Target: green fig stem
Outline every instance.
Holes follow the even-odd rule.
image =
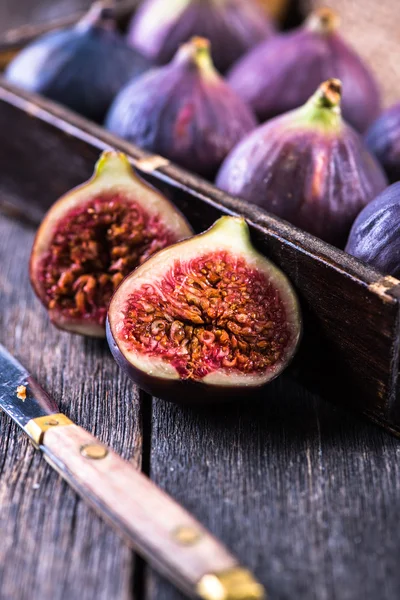
[[[206,38],[198,37],[197,36],[181,46],[177,53],[176,58],[177,62],[188,62],[194,64],[204,75],[215,75],[217,72],[214,66],[211,55],[211,47],[210,42]]]
[[[115,21],[115,1],[111,0],[98,0],[91,5],[87,13],[81,18],[77,24],[77,28],[84,30],[96,27],[108,30],[113,30],[116,28]]]
[[[233,250],[240,251],[240,250],[256,252],[251,242],[250,231],[247,222],[243,217],[223,216],[216,221],[209,230],[208,230],[203,234],[208,236],[212,235],[216,243],[217,247],[219,239],[226,240],[230,240]]]
[[[132,177],[134,176],[134,172],[128,158],[124,153],[111,150],[104,150],[102,153],[95,166],[94,174],[95,178],[109,176],[117,178],[122,175]]]
[[[331,9],[327,7],[321,7],[312,12],[305,22],[305,26],[308,30],[324,35],[328,35],[338,30],[340,24],[340,20],[339,16],[336,12]]]
[[[340,80],[336,79],[329,79],[321,84],[312,97],[308,100],[304,106],[299,109],[299,114],[303,123],[307,123],[311,125],[316,125],[328,131],[334,131],[340,129],[342,122],[340,105],[342,92],[342,85]]]
[[[332,78],[321,84],[311,99],[314,104],[317,108],[321,108],[336,109],[340,111],[340,105],[342,93],[342,85],[340,80]]]
[[[249,228],[244,217],[224,216],[218,219],[212,226],[209,231],[217,232],[221,230],[231,235],[232,239],[237,239],[237,237],[242,237],[249,241],[250,237]]]

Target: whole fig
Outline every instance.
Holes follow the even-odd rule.
[[[146,150],[159,154],[186,168],[204,176],[213,177],[223,160],[236,143],[250,131],[256,127],[256,121],[250,109],[229,87],[215,69],[211,60],[208,41],[201,38],[193,38],[190,42],[182,46],[173,61],[168,65],[151,71],[123,88],[112,105],[106,121],[106,126],[114,133],[135,143]]]
[[[337,78],[342,81],[344,90],[342,109],[345,120],[359,131],[364,132],[377,116],[380,108],[380,100],[378,87],[372,75],[357,55],[337,33],[338,16],[328,8],[316,10],[307,20],[305,25],[292,32],[285,33],[259,45],[242,58],[232,69],[228,76],[228,81],[236,92],[254,109],[261,122],[302,105],[321,82],[329,78]]]
[[[5,74],[6,79],[25,89],[39,93],[72,109],[84,116],[101,123],[115,95],[128,81],[144,72],[151,66],[151,62],[136,51],[128,47],[125,41],[115,29],[114,9],[105,2],[96,2],[85,17],[74,27],[56,31],[46,34],[27,46],[10,64]]]
[[[156,251],[191,235],[192,230],[176,208],[161,194],[143,181],[134,173],[126,156],[117,152],[105,151],[97,163],[94,176],[86,183],[70,191],[53,205],[45,217],[37,233],[31,253],[30,270],[31,282],[35,292],[48,311],[52,322],[61,329],[94,337],[104,337],[106,313],[111,296],[124,277]]]
[[[375,155],[383,167],[390,181],[393,182],[400,180],[400,102],[382,113],[369,129],[366,136],[366,142],[368,147]]]
[[[241,56],[254,46],[272,35],[273,28],[265,13],[254,0],[145,0],[138,10],[131,23],[128,38],[129,43],[150,58],[161,64],[166,64],[171,60],[181,45],[194,36],[201,36],[210,40],[213,51],[213,59],[217,68],[223,73]]]
[[[391,185],[385,190],[373,201],[361,211],[354,223],[350,233],[346,248],[348,253],[360,259],[386,274],[400,278],[400,182]]]
[[[113,297],[109,307],[107,323],[107,339],[115,359],[134,381],[150,393],[164,399],[173,401],[204,402],[237,396],[249,398],[251,394],[279,375],[291,360],[298,346],[301,330],[301,317],[296,295],[289,281],[281,271],[252,247],[246,222],[242,218],[222,217],[206,232],[159,252],[124,280]]]
[[[340,112],[341,85],[339,80],[332,79],[323,83],[304,106],[272,120],[261,126],[244,139],[230,154],[222,166],[217,178],[217,186],[231,194],[249,201],[287,220],[293,224],[333,244],[343,247],[353,221],[361,209],[387,186],[386,178],[379,164],[367,150],[360,135],[342,120]]]

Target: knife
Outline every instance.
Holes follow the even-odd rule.
[[[88,432],[75,424],[65,415],[59,412],[57,405],[21,364],[0,344],[0,408],[19,425],[43,454],[45,459],[76,491],[86,501],[125,538],[127,542],[157,570],[191,598],[200,598],[204,600],[260,600],[264,598],[264,589],[247,569],[243,568],[227,549],[183,508],[130,464],[100,442]]]

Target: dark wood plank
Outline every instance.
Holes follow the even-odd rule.
[[[399,443],[394,438],[314,397],[297,384],[284,377],[271,385],[263,401],[258,404],[196,410],[171,406],[159,401],[154,402],[152,433],[151,474],[154,481],[168,491],[225,542],[244,564],[253,569],[269,591],[269,600],[357,600],[392,600],[400,597],[400,574],[398,568],[400,538],[397,534],[400,503]],[[182,596],[150,571],[148,600],[179,600]]]
[[[130,597],[133,565],[131,553],[112,530],[91,511],[46,463],[5,415],[0,415],[0,599],[27,600],[33,597],[56,600],[111,600],[124,600]],[[137,391],[121,374],[108,351],[105,342],[90,341],[58,331],[50,325],[44,310],[33,295],[28,280],[28,259],[33,238],[33,230],[0,216],[0,341],[14,353],[58,402],[62,411],[140,467],[142,442],[141,423],[142,417]]]

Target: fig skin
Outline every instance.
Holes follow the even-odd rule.
[[[369,129],[366,135],[366,143],[371,152],[376,156],[383,167],[391,183],[400,180],[400,102],[393,106],[382,113]]]
[[[95,167],[94,175],[85,183],[73,189],[55,202],[44,218],[35,237],[30,260],[30,280],[35,293],[48,311],[52,323],[60,329],[92,337],[105,337],[105,319],[108,306],[102,304],[106,293],[111,299],[110,286],[115,287],[142,259],[138,252],[145,251],[145,257],[161,247],[191,236],[193,232],[184,217],[162,194],[141,179],[133,170],[126,156],[122,153],[109,150],[103,152]],[[138,229],[131,229],[125,234],[120,232],[124,223],[119,213],[116,222],[112,220],[112,211],[118,203],[124,210],[124,215],[134,219],[136,215],[148,217],[143,229],[152,226],[155,232],[159,231],[164,237],[159,241],[150,236],[147,244],[141,246],[137,239],[142,231]],[[86,292],[85,310],[80,310],[77,295],[81,288],[76,288],[77,279],[87,276],[95,280],[95,302],[90,302],[90,291]],[[67,246],[60,260],[58,256],[63,247],[64,239],[68,242],[71,228],[66,223],[72,223],[75,234],[83,218],[83,230],[78,248]],[[54,291],[48,282],[50,268],[57,268],[61,273]],[[66,290],[62,290],[61,280],[67,275],[70,279],[70,272],[74,275]],[[104,223],[100,221],[102,217],[102,206],[106,206],[105,216],[111,215]],[[111,281],[101,284],[103,274],[108,275]],[[108,234],[114,226],[113,237],[109,242]],[[62,301],[68,301],[67,307],[59,307]],[[116,252],[114,256],[112,243],[116,240]],[[120,253],[125,242],[128,251]],[[78,258],[73,260],[74,251],[78,253]],[[118,260],[127,262],[118,267]],[[127,245],[132,237],[133,245]],[[124,241],[124,235],[128,235],[129,239]],[[86,224],[85,217],[91,224]]]
[[[149,151],[163,156],[187,169],[209,178],[213,178],[218,168],[229,152],[239,140],[256,127],[256,120],[250,109],[229,87],[215,70],[210,57],[209,41],[201,38],[194,38],[188,43],[183,45],[172,62],[168,65],[151,71],[127,86],[119,93],[110,109],[105,126],[114,133]]]
[[[235,217],[222,217],[206,232],[172,246],[155,254],[125,279],[112,298],[109,308],[106,327],[108,344],[116,361],[132,380],[150,394],[172,402],[195,404],[229,400],[240,398],[249,399],[280,374],[287,367],[297,350],[301,337],[302,321],[297,296],[285,275],[267,259],[256,251],[251,244],[248,227],[244,219]],[[161,297],[170,309],[170,320],[184,318],[183,326],[189,326],[198,335],[199,321],[184,317],[178,297],[187,281],[187,277],[200,280],[202,275],[196,271],[196,260],[210,260],[212,264],[221,265],[218,258],[220,252],[226,253],[237,271],[239,279],[243,265],[265,277],[267,283],[273,291],[273,296],[268,296],[271,302],[281,302],[285,312],[270,313],[274,309],[263,302],[261,313],[266,320],[272,314],[279,315],[283,322],[274,321],[280,333],[276,333],[272,322],[273,339],[284,343],[280,354],[272,364],[257,371],[244,372],[238,368],[220,364],[207,371],[207,354],[195,358],[191,355],[186,366],[179,366],[179,360],[187,360],[179,355],[179,345],[186,341],[180,336],[175,357],[173,350],[167,348],[168,356],[143,352],[133,345],[130,338],[131,324],[126,325],[126,318],[131,320],[141,340],[139,311],[137,317],[131,314],[130,304],[137,293],[146,303],[146,314],[155,309],[155,320],[159,318],[156,313],[163,310],[152,305],[147,306],[146,291],[160,290]],[[221,327],[225,336],[233,330],[224,326],[225,308],[219,303],[218,315],[204,327],[213,338],[210,344],[213,356],[227,346],[221,346],[212,332]],[[254,334],[261,315],[257,312],[245,321],[258,340],[262,340],[262,333]],[[182,269],[184,276],[183,283],[173,285],[174,265]],[[235,319],[242,305],[233,307],[229,305],[228,309],[231,320]],[[159,339],[156,332],[150,334],[150,344],[153,349]],[[173,347],[175,339],[172,332],[173,322],[167,338]],[[250,302],[257,302],[248,286],[243,293],[250,294]],[[202,286],[201,302],[210,297]],[[171,295],[166,295],[162,282],[167,282]],[[236,344],[241,344],[241,334],[236,332]],[[191,298],[183,310],[192,310]],[[229,344],[230,352],[234,352],[231,335]],[[212,293],[219,288],[214,280]],[[221,279],[228,275],[228,271],[222,271]],[[150,332],[155,321],[148,324],[146,320]],[[233,287],[229,287],[229,294],[234,295]],[[164,310],[163,315],[168,321],[168,316]],[[196,375],[196,369],[201,373]]]
[[[115,23],[112,7],[102,2],[96,2],[86,16],[74,27],[55,31],[42,36],[22,50],[6,69],[5,79],[27,90],[41,94],[64,105],[82,115],[97,122],[102,122],[113,99],[119,90],[128,82],[148,70],[152,65],[150,60],[128,46],[123,38],[115,29]]]
[[[360,212],[352,227],[346,247],[346,252],[369,264],[386,275],[391,275],[400,279],[400,181],[388,187]]]
[[[336,77],[342,81],[344,90],[342,108],[344,119],[361,133],[365,132],[380,112],[380,93],[376,82],[372,74],[360,58],[337,33],[338,21],[337,15],[329,9],[318,9],[312,13],[303,26],[291,32],[282,34],[257,46],[234,65],[228,76],[228,81],[233,88],[254,110],[260,121],[265,121],[302,105],[323,80]]]
[[[353,221],[362,208],[387,186],[385,174],[376,160],[367,150],[359,134],[341,119],[340,110],[341,82],[333,79],[323,83],[303,107],[271,120],[254,131],[233,150],[222,165],[216,183],[222,190],[251,202],[332,244],[343,247]]]
[[[213,60],[218,70],[223,73],[238,59],[258,43],[270,37],[274,31],[272,24],[260,6],[253,0],[167,0],[145,0],[134,16],[129,28],[128,43],[159,64],[165,64],[171,61],[181,45],[194,36],[200,36],[210,40],[213,50]]]

